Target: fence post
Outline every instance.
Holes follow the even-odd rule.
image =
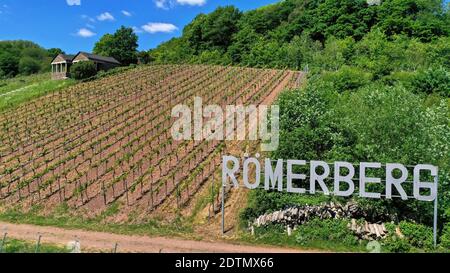
[[[40,249],[41,238],[42,236],[39,232],[38,235],[38,239],[36,244],[35,253],[38,253]]]
[[[222,205],[221,203],[222,209],[221,207],[222,213],[222,235],[226,234],[225,233],[225,185],[222,184]]]
[[[434,181],[436,185],[436,197],[434,201],[434,210],[433,229],[433,238],[434,246],[436,249],[437,245],[437,235],[438,209],[438,183],[439,179],[437,174],[434,179]]]
[[[2,253],[5,245],[6,239],[8,233],[7,232],[5,227],[4,232],[4,233],[1,244],[0,245],[0,253]]]

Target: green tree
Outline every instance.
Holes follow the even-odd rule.
[[[242,14],[239,10],[232,6],[218,7],[215,11],[207,15],[201,14],[195,18],[192,22],[186,26],[183,32],[190,46],[197,52],[201,50],[207,50],[220,49],[225,51],[232,42],[232,37],[238,30],[238,23]]]
[[[19,59],[13,55],[12,55],[7,52],[3,52],[5,53],[0,53],[0,77],[13,77],[17,75],[19,71]]]
[[[145,51],[141,51],[137,53],[138,63],[141,64],[148,64],[156,60],[148,53],[150,52]]]
[[[417,37],[424,41],[429,41],[439,36],[448,35],[449,31],[448,16],[444,14],[442,2],[441,0],[384,0],[379,8],[378,16],[380,20],[377,25],[388,35],[391,36],[397,34],[405,34],[411,37]]]
[[[256,33],[251,26],[245,26],[238,32],[233,36],[232,41],[233,39],[232,45],[228,49],[229,54],[234,64],[240,63],[244,57],[245,54],[249,52],[261,36]]]
[[[65,53],[62,49],[58,48],[52,48],[47,50],[47,53],[50,58],[54,58],[60,54],[65,54]]]
[[[107,34],[102,37],[95,45],[94,49],[94,53],[105,56],[113,57],[119,61],[123,65],[136,64],[138,60],[137,57],[138,40],[138,36],[134,32],[132,28],[127,28],[123,26],[113,34]]]
[[[441,67],[442,68],[430,68],[424,71],[420,71],[412,81],[412,85],[415,91],[420,93],[421,92],[429,94],[436,93],[446,97],[450,97],[450,73]]]
[[[41,63],[34,58],[27,56],[23,57],[22,57],[19,62],[19,73],[23,75],[29,75],[37,73],[41,70]]]

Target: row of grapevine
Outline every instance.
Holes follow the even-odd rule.
[[[193,97],[202,97],[204,105],[215,104],[223,106],[234,104],[259,104],[276,88],[295,88],[301,73],[291,71],[198,65],[159,65],[138,68],[118,75],[76,85],[30,102],[18,108],[0,114],[0,203],[7,205],[20,205],[24,208],[39,204],[49,207],[65,202],[72,208],[83,207],[94,213],[102,212],[111,203],[120,200],[129,207],[140,208],[144,211],[153,211],[163,204],[176,204],[177,209],[189,202],[195,194],[219,167],[221,155],[226,147],[222,141],[173,141],[170,130],[174,120],[171,116],[172,107],[179,104],[193,105]]]

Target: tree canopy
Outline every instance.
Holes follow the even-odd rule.
[[[60,49],[55,48],[47,50],[32,42],[19,40],[17,41],[0,41],[0,78],[13,77],[19,74],[26,75],[42,72],[46,72],[50,70],[50,61],[60,53],[64,52]]]
[[[119,61],[123,65],[136,64],[138,60],[137,56],[138,40],[138,36],[134,33],[133,29],[122,26],[113,34],[105,34],[95,45],[93,52],[100,55],[111,57],[113,57]]]

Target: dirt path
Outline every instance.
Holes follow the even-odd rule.
[[[101,232],[97,232],[78,230],[66,230],[61,228],[36,226],[21,224],[13,224],[0,222],[0,230],[2,237],[5,227],[8,234],[8,238],[12,238],[30,241],[36,241],[38,233],[42,235],[41,243],[46,244],[51,244],[65,246],[71,241],[79,240],[82,250],[94,250],[111,251],[116,243],[118,243],[118,252],[173,253],[277,253],[290,253],[313,252],[313,251],[284,248],[256,246],[241,245],[223,242],[201,241],[193,241],[181,239],[158,237],[137,236],[113,234]]]

